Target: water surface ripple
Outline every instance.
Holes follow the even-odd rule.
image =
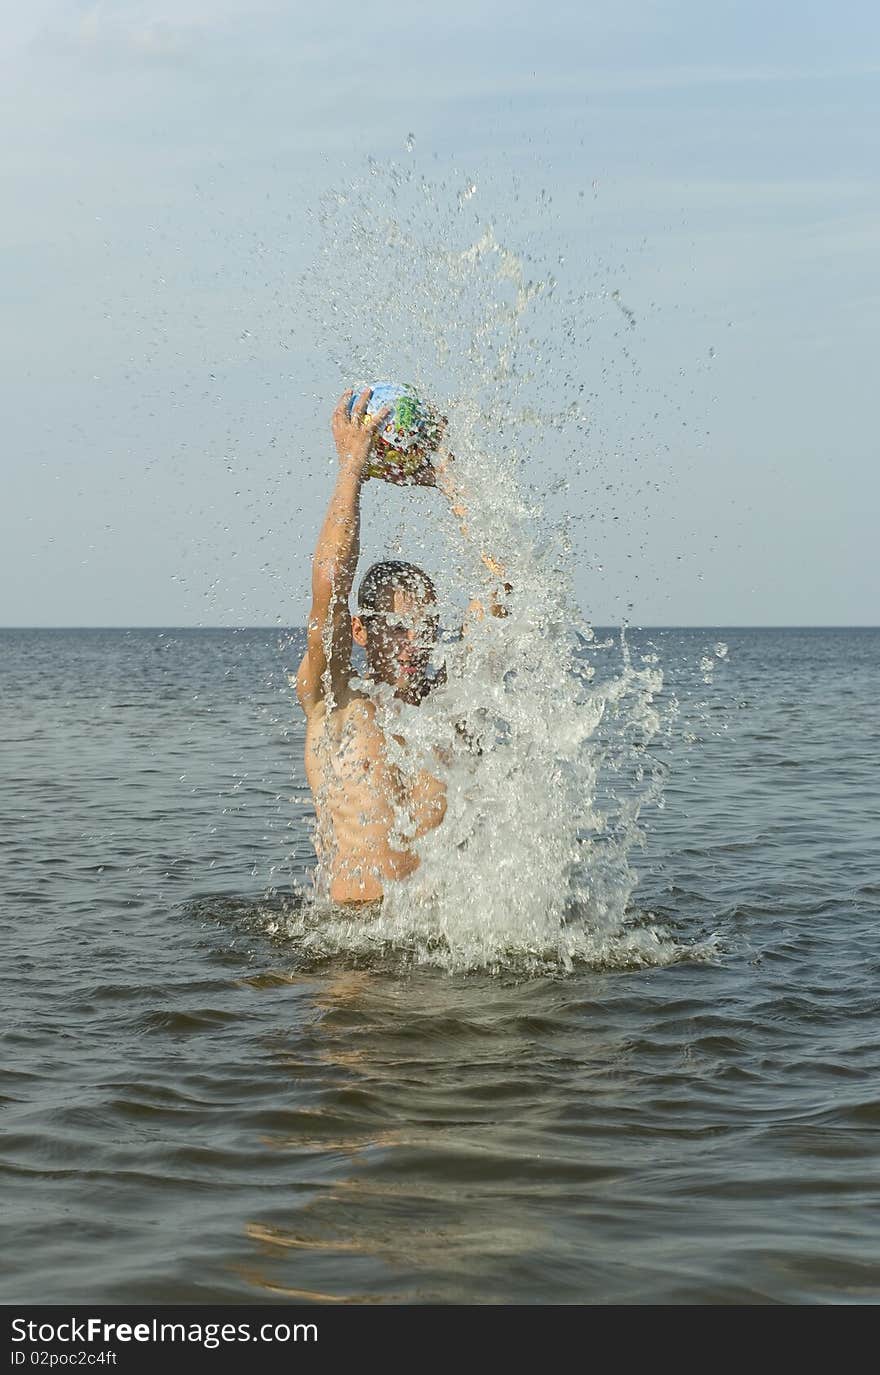
[[[876,1302],[880,1299],[880,1075],[877,677],[880,631],[632,631],[634,646],[655,651],[681,707],[676,739],[667,745],[664,808],[649,815],[635,903],[687,947],[715,935],[715,957],[629,970],[583,966],[531,978],[513,970],[452,975],[397,959],[302,956],[278,923],[313,864],[301,734],[285,676],[297,649],[268,631],[0,631],[0,716],[4,1005],[2,1062],[5,1302],[519,1302],[605,1303]],[[707,683],[700,662],[720,638],[730,647]]]

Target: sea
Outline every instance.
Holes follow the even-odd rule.
[[[873,629],[630,628],[601,631],[577,653],[604,655],[593,683],[624,682],[632,664],[651,666],[640,687],[658,713],[650,738],[605,695],[577,750],[595,753],[577,786],[596,791],[581,817],[581,902],[563,910],[547,897],[524,839],[500,804],[480,820],[492,863],[473,845],[448,859],[468,880],[396,924],[366,928],[328,916],[313,899],[313,808],[303,769],[304,723],[289,682],[304,642],[298,629],[20,629],[0,631],[2,1062],[3,1245],[0,1296],[3,1303],[694,1304],[854,1304],[880,1301],[880,631]],[[565,760],[531,745],[521,758],[545,850]],[[493,760],[517,748],[517,732],[495,739]],[[551,745],[555,708],[539,723]]]

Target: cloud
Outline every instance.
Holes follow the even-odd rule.
[[[147,58],[178,58],[189,45],[188,40],[193,35],[186,29],[160,21],[128,26],[117,22],[109,26],[101,12],[101,6],[95,6],[82,17],[80,24],[80,40],[85,47],[128,51]]]
[[[41,4],[29,45],[35,51],[59,55],[103,59],[109,58],[148,62],[174,63],[197,54],[207,43],[226,34],[244,21],[257,25],[273,14],[284,12],[278,0],[264,0],[264,4],[248,5],[242,0],[176,0],[125,0],[110,5],[106,0],[90,0],[71,16],[67,6]]]
[[[144,61],[175,62],[195,51],[200,36],[198,26],[137,13],[137,9],[110,10],[104,3],[93,3],[68,22],[50,22],[38,33],[32,45],[36,50],[62,56],[139,59]]]

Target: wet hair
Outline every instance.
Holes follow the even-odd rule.
[[[392,610],[395,591],[404,591],[421,603],[436,602],[436,591],[433,583],[426,573],[413,564],[397,560],[385,560],[373,564],[364,575],[358,590],[358,608],[360,612],[379,612]]]

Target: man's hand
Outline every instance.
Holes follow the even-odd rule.
[[[432,467],[430,477],[420,484],[434,486],[449,500],[452,512],[458,521],[462,537],[466,540],[470,538],[467,523],[467,511],[462,490],[456,478],[453,455],[447,451],[437,455]],[[493,616],[504,617],[509,614],[502,598],[507,596],[514,590],[507,578],[504,564],[481,548],[480,558],[492,576],[500,581],[500,586],[493,589],[490,610]],[[482,619],[485,610],[479,601],[472,601],[468,608],[468,614],[473,614],[476,619]]]
[[[383,479],[394,485],[406,486],[437,487],[443,490],[443,474],[453,456],[446,451],[438,448],[415,448],[409,452],[419,454],[422,464],[414,473],[408,474],[395,469],[393,465],[389,465]],[[444,415],[439,418],[435,441],[439,445],[449,423]]]
[[[434,487],[438,485],[438,473],[435,461],[430,455],[426,455],[420,468],[411,476],[403,478],[397,480],[400,485],[411,485],[425,487]],[[394,477],[390,480],[395,481]]]
[[[367,417],[366,412],[373,391],[368,387],[360,395],[354,405],[350,404],[354,393],[351,388],[343,394],[333,414],[331,427],[340,462],[343,466],[351,468],[360,476],[369,457],[376,434],[383,427],[393,408],[388,405],[372,417]]]
[[[433,459],[425,470],[421,470],[413,479],[415,485],[435,487],[448,499],[454,516],[461,522],[461,531],[464,538],[468,536],[467,527],[463,523],[467,514],[460,487],[456,479],[454,468],[454,455],[447,450],[441,450],[434,454]]]

